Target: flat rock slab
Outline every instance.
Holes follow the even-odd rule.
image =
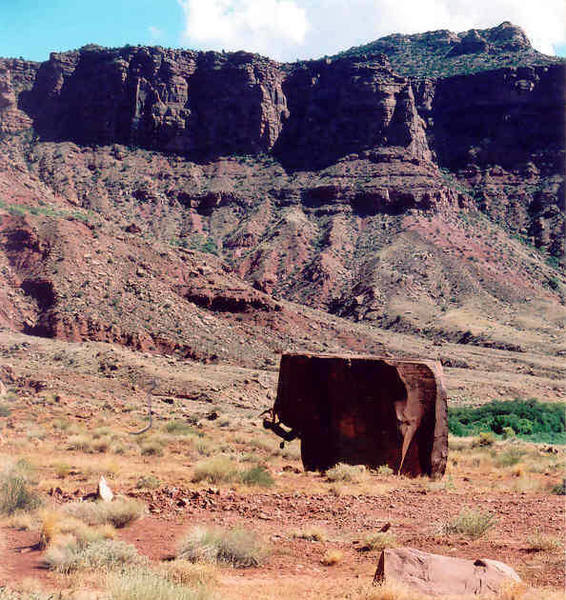
[[[510,567],[502,562],[486,559],[469,560],[428,553],[409,548],[386,549],[381,553],[374,579],[374,583],[393,580],[403,583],[422,593],[433,595],[475,595],[497,593],[503,584],[510,581],[521,581],[516,572]]]

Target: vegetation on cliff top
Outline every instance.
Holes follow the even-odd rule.
[[[338,55],[364,58],[368,59],[384,53],[388,58],[393,70],[403,75],[417,78],[432,77],[442,78],[508,67],[523,67],[561,63],[563,59],[553,56],[549,56],[535,50],[522,30],[507,21],[497,27],[483,30],[471,30],[457,34],[444,30],[411,35],[393,34],[363,45],[351,48]]]

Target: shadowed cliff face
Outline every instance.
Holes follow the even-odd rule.
[[[426,160],[431,158],[426,139],[423,123],[416,110],[411,84],[408,80],[392,73],[385,57],[381,56],[379,60],[364,62],[352,59],[326,60],[311,63],[293,70],[283,85],[288,101],[290,115],[284,126],[276,148],[276,154],[287,167],[304,169],[326,167],[345,155],[377,147],[397,146],[408,149],[409,157]]]
[[[285,65],[245,52],[226,54],[140,47],[111,50],[89,46],[77,51],[53,55],[43,64],[4,59],[0,65],[0,130],[12,133],[32,126],[41,139],[55,141],[69,140],[81,144],[124,144],[183,154],[199,160],[229,154],[253,154],[273,152],[289,169],[321,169],[349,154],[374,148],[397,147],[407,149],[407,159],[432,160],[431,148],[442,165],[455,169],[470,165],[499,165],[508,170],[521,168],[529,161],[551,173],[561,172],[563,162],[564,108],[564,64],[519,68],[513,67],[467,75],[413,80],[394,74],[385,55],[351,56]],[[470,38],[469,34],[443,48],[449,55]],[[472,46],[463,54],[474,54]]]
[[[288,166],[311,169],[327,166],[346,154],[376,147],[395,146],[406,148],[412,158],[430,159],[422,121],[417,112],[410,82],[389,70],[385,57],[368,64],[352,59],[318,62],[289,69],[262,57],[242,52],[232,54],[204,53],[146,48],[111,50],[94,48],[51,56],[50,60],[39,67],[33,86],[23,94],[18,103],[33,120],[34,128],[42,139],[54,141],[69,140],[82,144],[130,144],[158,150],[182,153],[200,160],[221,155],[266,153],[276,147],[276,154]]]
[[[53,54],[48,62],[40,66],[34,86],[22,100],[41,138],[51,140],[70,140],[83,144],[101,144],[122,143],[160,150],[204,156],[234,153],[253,153],[269,151],[280,130],[280,112],[285,112],[285,96],[280,92],[282,75],[271,61],[242,52],[227,56],[214,53],[199,53],[148,48],[118,50],[94,49],[62,54]]]

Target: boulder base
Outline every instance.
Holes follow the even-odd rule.
[[[374,579],[374,583],[394,580],[405,584],[424,594],[435,595],[475,595],[497,593],[504,583],[521,581],[516,572],[510,567],[502,562],[486,559],[469,560],[428,553],[410,548],[398,548],[394,549],[386,549],[381,553]]]

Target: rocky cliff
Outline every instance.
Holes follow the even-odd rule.
[[[0,62],[0,132],[14,133],[32,128],[40,140],[103,145],[115,143],[180,154],[192,160],[204,161],[225,155],[257,155],[270,153],[288,170],[317,171],[349,155],[371,151],[391,162],[390,148],[395,148],[396,161],[416,163],[432,162],[449,171],[448,176],[458,178],[465,194],[493,218],[556,256],[562,255],[562,220],[560,206],[564,193],[564,63],[534,51],[521,30],[505,22],[495,29],[462,33],[436,32],[414,36],[391,36],[336,57],[303,63],[282,65],[257,55],[242,52],[227,54],[140,47],[111,49],[89,46],[73,52],[52,54],[48,62],[37,64],[11,59]],[[438,61],[445,66],[458,57],[460,74],[438,68]],[[416,75],[405,66],[416,60],[429,69]]]
[[[3,227],[4,279],[13,299],[5,298],[3,322],[24,330],[69,337],[126,340],[145,348],[164,338],[163,347],[195,348],[195,338],[187,345],[183,322],[197,329],[193,307],[219,314],[253,314],[282,331],[286,318],[277,307],[282,298],[388,328],[499,347],[522,346],[524,313],[536,304],[550,336],[566,296],[564,277],[556,268],[562,252],[564,220],[564,63],[534,52],[521,31],[505,23],[496,29],[459,35],[440,32],[378,40],[374,46],[315,61],[283,65],[245,51],[231,54],[138,47],[109,49],[92,46],[52,56],[42,64],[13,59],[0,60],[0,208],[27,221],[17,226],[7,219]],[[61,266],[41,250],[58,237],[90,236],[106,240],[98,250],[118,253],[121,259],[95,271],[92,279],[82,277],[89,264],[59,244]],[[225,260],[210,259],[213,273],[193,280],[180,267],[186,249]],[[137,281],[126,267],[128,243],[163,275]],[[423,75],[399,67],[409,55],[426,64],[431,55],[451,69],[432,68]],[[110,303],[118,287],[109,284],[113,273],[129,295],[126,304],[137,309],[136,318]],[[165,295],[188,312],[170,319],[165,307],[155,322],[151,308]],[[14,246],[20,228],[35,245]],[[162,261],[154,244],[175,249]],[[98,290],[95,301],[86,301],[83,286]],[[35,257],[28,266],[14,256]],[[49,225],[50,218],[77,223]],[[109,240],[123,238],[119,252]],[[491,319],[503,327],[494,332]]]

